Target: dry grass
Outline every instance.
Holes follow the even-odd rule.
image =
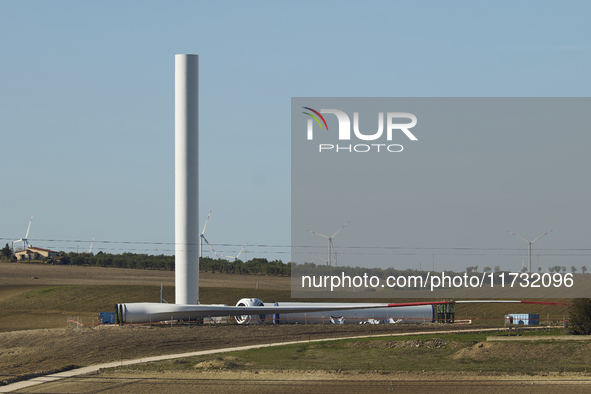
[[[85,323],[91,323],[101,311],[111,311],[115,303],[128,302],[159,302],[160,284],[164,284],[164,299],[174,303],[174,272],[164,271],[121,269],[98,267],[54,266],[38,264],[0,263],[0,332],[29,329],[64,327],[67,316],[80,316]],[[291,298],[290,278],[254,275],[200,273],[200,298],[203,303],[219,303],[233,305],[242,297],[255,297],[267,302],[296,300]],[[568,308],[545,305],[507,304],[456,304],[456,319],[470,319],[481,324],[499,326],[504,324],[504,316],[508,313],[538,313],[543,321],[547,318],[555,322],[561,322],[568,313]],[[353,302],[386,302],[399,300],[369,299],[351,300]],[[338,299],[322,299],[323,302],[342,301]],[[553,299],[557,302],[569,302],[569,299]]]
[[[30,285],[52,286],[67,285],[120,285],[124,286],[135,285],[160,286],[161,282],[164,286],[174,286],[174,271],[168,271],[131,269],[99,267],[67,266],[39,264],[5,263],[0,263],[0,286],[9,285],[19,285],[23,286]],[[264,289],[277,289],[290,290],[291,286],[290,278],[273,276],[228,274],[200,272],[200,287],[224,287],[256,289],[258,281],[258,287]]]
[[[369,333],[384,334],[442,329],[441,325],[426,325],[383,325],[379,326],[357,325],[283,325],[238,326],[234,325],[210,326],[134,326],[87,328],[81,331],[63,328],[17,331],[0,333],[0,381],[21,375],[61,368],[68,365],[90,365],[106,362],[131,359],[164,354],[170,354],[255,344],[338,337],[365,335]]]
[[[115,303],[128,302],[159,302],[160,292],[160,285],[164,284],[164,299],[174,303],[174,272],[168,271],[124,269],[98,267],[56,266],[40,264],[0,263],[0,332],[32,329],[65,327],[67,316],[80,317],[84,323],[92,323],[98,316],[98,312],[112,311]],[[200,277],[200,290],[202,302],[234,304],[238,301],[237,294],[265,299],[288,300],[290,295],[290,281],[288,277],[273,277],[253,275],[214,274],[201,272]]]
[[[164,298],[174,303],[174,273],[165,271],[136,270],[92,267],[52,266],[33,264],[0,263],[0,370],[5,378],[59,368],[70,365],[88,365],[106,361],[234,345],[349,335],[371,331],[405,331],[429,329],[430,325],[366,326],[275,326],[243,327],[229,326],[185,328],[181,327],[123,328],[78,331],[65,329],[67,316],[80,316],[84,323],[91,323],[101,311],[112,311],[114,303],[150,301],[159,302],[160,284],[164,283]],[[291,300],[290,278],[253,275],[237,275],[200,273],[200,297],[203,303],[221,303],[233,305],[242,297],[256,297],[268,302]],[[566,307],[508,304],[457,304],[456,318],[471,318],[478,324],[503,325],[503,316],[508,313],[539,313],[543,319],[546,313],[555,320],[561,320],[566,313]],[[363,299],[359,302],[380,302],[397,300]],[[564,302],[569,300],[560,299],[553,301]],[[323,299],[324,302],[339,301]],[[433,325],[434,330],[442,327]]]

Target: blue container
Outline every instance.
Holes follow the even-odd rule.
[[[100,312],[98,317],[102,319],[102,324],[115,324],[115,313],[113,312]]]

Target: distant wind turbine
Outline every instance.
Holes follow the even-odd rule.
[[[508,230],[507,230],[509,233],[522,240],[528,243],[528,272],[531,273],[531,245],[541,238],[553,231],[554,230],[551,230],[546,233],[545,233],[532,241],[529,241],[519,236]]]
[[[205,237],[204,234],[212,211],[210,210],[203,229],[201,234],[200,235],[200,242],[199,257],[202,257],[202,248],[203,242],[204,240],[207,244],[217,256],[216,252],[215,251],[209,243]]]
[[[332,241],[337,234],[347,225],[348,225],[350,221],[349,221],[342,226],[331,236],[330,237],[325,235],[314,232],[310,230],[306,230],[309,232],[315,235],[328,239],[328,257],[327,264],[330,265],[332,261],[332,255],[334,254],[334,250],[333,243]],[[336,257],[336,253],[335,256],[335,267],[337,264]]]
[[[12,242],[13,244],[18,242],[22,242],[23,244],[23,251],[27,249],[29,244],[28,240],[28,236],[33,218],[33,214],[30,219],[30,220],[25,237],[18,240]]]
[[[239,258],[240,254],[244,251],[248,243],[248,241],[240,251],[237,256],[235,256],[221,255],[223,257],[229,258],[233,258],[235,262],[238,258]]]
[[[313,254],[314,258],[310,261],[310,263],[314,263],[312,262],[317,258],[328,264],[329,264],[328,261],[325,260],[318,256],[319,255]]]

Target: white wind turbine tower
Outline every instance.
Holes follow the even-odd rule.
[[[333,258],[335,262],[335,267],[337,264],[337,258],[342,255],[347,253],[343,252],[337,252],[335,251],[333,255]]]
[[[203,241],[205,241],[209,247],[210,247],[214,254],[219,257],[215,251],[209,243],[205,237],[204,234],[212,211],[210,210],[203,229],[201,234],[200,235],[199,253],[199,257],[202,257],[202,249]]]
[[[306,230],[309,232],[315,235],[321,236],[322,237],[328,239],[328,258],[327,263],[330,265],[332,261],[332,256],[334,253],[334,249],[332,239],[333,241],[334,237],[351,221],[349,221],[342,226],[331,236],[330,237],[325,235],[314,232],[310,230]],[[336,254],[335,256],[335,267],[336,265]]]
[[[235,262],[239,257],[242,252],[243,252],[246,247],[248,243],[249,242],[247,242],[240,251],[237,256],[220,255],[223,257],[229,258],[233,258]],[[216,255],[217,257],[217,254]]]
[[[528,272],[531,273],[531,245],[544,236],[548,234],[554,230],[552,230],[548,231],[550,232],[545,233],[532,241],[529,241],[519,236],[508,230],[507,230],[509,233],[522,240],[528,243]]]
[[[18,240],[12,242],[13,246],[15,244],[13,243],[21,242],[23,243],[23,247],[22,250],[25,251],[29,244],[28,240],[28,236],[33,218],[33,214],[30,219],[30,220],[25,237]]]

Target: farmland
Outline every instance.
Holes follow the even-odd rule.
[[[174,272],[93,267],[53,266],[34,264],[0,263],[0,380],[10,381],[21,376],[111,361],[239,345],[325,338],[449,329],[448,325],[426,324],[368,326],[364,325],[256,326],[177,326],[86,328],[80,331],[65,328],[67,316],[79,316],[83,323],[93,323],[99,311],[111,311],[116,302],[159,301],[160,283],[164,285],[164,299],[174,302]],[[317,367],[303,361],[315,358],[321,360],[329,353],[342,351],[335,348],[321,347],[287,348],[284,358],[279,352],[257,359],[257,354],[233,356],[238,362],[215,358],[190,361],[191,369],[158,368],[173,376],[178,373],[192,380],[195,373],[219,376],[225,374],[252,375],[253,371],[266,371],[270,374],[287,373],[299,368],[314,371],[315,376],[324,376],[322,371],[343,370],[352,375],[365,367],[355,362],[344,367],[323,362]],[[232,305],[241,297],[255,297],[268,301],[291,301],[289,277],[202,273],[200,277],[200,296],[203,303],[222,303]],[[448,365],[441,373],[461,369],[479,376],[476,354],[485,353],[478,346],[482,338],[469,338],[463,341],[441,339],[447,342],[443,349],[422,349],[402,346],[395,351],[401,364],[365,365],[366,369],[394,372],[403,366],[414,374],[433,369],[431,363]],[[567,308],[554,306],[457,304],[456,319],[471,319],[473,323],[469,328],[503,326],[506,313],[539,313],[541,317],[559,324],[567,314]],[[538,364],[532,359],[525,364],[529,368],[512,370],[511,363],[502,365],[495,362],[486,367],[487,373],[507,372],[531,373],[535,371],[585,373],[582,365],[589,364],[587,344],[578,344],[574,350],[582,355],[572,362]],[[338,359],[363,360],[355,355],[359,352],[392,352],[389,341],[344,346],[345,354]],[[496,349],[503,348],[503,352],[523,352],[524,346],[532,350],[531,344],[491,344],[484,347],[491,355],[500,354]],[[537,360],[549,359],[551,355],[560,354],[555,345],[536,347]],[[134,369],[111,372],[119,377],[139,373]],[[213,363],[211,368],[193,368],[200,363]],[[154,373],[149,367],[142,370],[147,376]],[[452,358],[463,350],[466,357]],[[284,371],[276,371],[278,362]],[[551,301],[566,302],[570,300],[558,299]],[[379,302],[396,300],[375,299]],[[414,364],[404,362],[412,358]]]

